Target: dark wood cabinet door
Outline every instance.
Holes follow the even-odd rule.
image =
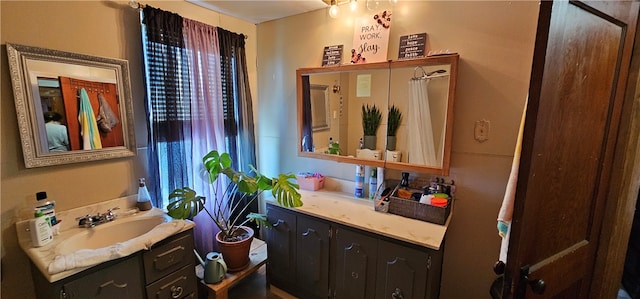
[[[382,240],[378,240],[378,260],[376,290],[376,298],[394,299],[425,298],[426,296],[429,273],[430,262],[428,253]]]
[[[375,289],[377,252],[377,239],[365,235],[354,231],[342,228],[336,228],[335,233],[336,250],[335,253],[335,280],[336,284],[335,295],[335,299],[363,299],[374,298]]]
[[[144,293],[143,289],[144,283],[142,272],[140,265],[139,256],[135,255],[124,260],[112,266],[77,279],[65,284],[63,288],[68,298],[102,298],[106,299],[119,298],[144,298]]]
[[[329,224],[310,217],[304,216],[299,214],[297,218],[297,250],[296,269],[297,285],[305,295],[304,298],[327,298],[329,290],[329,240],[330,228]]]
[[[274,226],[267,229],[268,257],[269,257],[267,265],[268,269],[267,273],[271,282],[277,285],[286,284],[294,284],[296,276],[295,262],[296,256],[296,215],[285,211],[279,208],[267,206],[267,219]]]

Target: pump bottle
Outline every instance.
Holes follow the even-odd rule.
[[[141,211],[146,211],[151,209],[152,205],[150,195],[146,186],[144,178],[140,178],[139,181],[139,186],[137,198],[137,208]]]

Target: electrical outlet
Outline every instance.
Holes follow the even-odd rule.
[[[474,128],[474,137],[476,141],[481,142],[487,141],[489,138],[490,125],[490,121],[484,119],[476,121]]]

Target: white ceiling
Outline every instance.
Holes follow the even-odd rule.
[[[231,16],[256,24],[293,15],[328,7],[327,4],[321,0],[288,0],[284,1],[266,0],[259,0],[255,1],[245,0],[224,0],[220,1],[200,0],[185,0],[188,2]]]

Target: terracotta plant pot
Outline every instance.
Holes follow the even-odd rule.
[[[229,242],[223,240],[223,232],[221,231],[216,234],[216,240],[218,244],[218,247],[228,268],[228,272],[237,272],[247,267],[250,261],[249,257],[249,253],[254,234],[254,230],[250,227],[242,226],[236,232],[236,236],[245,234],[248,236],[241,241]]]

